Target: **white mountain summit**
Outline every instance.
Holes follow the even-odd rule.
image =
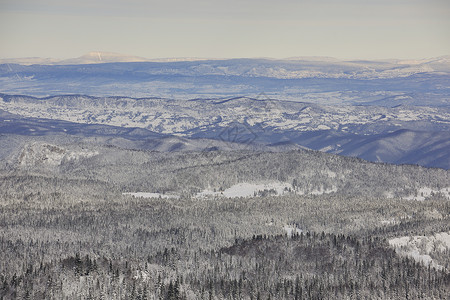
[[[68,59],[57,62],[56,64],[85,64],[102,63],[125,62],[143,62],[148,61],[148,59],[141,57],[128,55],[124,54],[109,52],[96,51],[92,51],[81,56],[77,58]]]

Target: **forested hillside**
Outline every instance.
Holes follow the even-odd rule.
[[[379,164],[307,150],[284,152],[215,151],[167,153],[124,149],[92,142],[53,144],[41,141],[31,141],[5,156],[0,173],[0,296],[6,299],[379,299],[447,299],[450,294],[450,265],[446,240],[433,239],[430,246],[418,246],[415,256],[405,246],[402,251],[392,246],[394,239],[412,236],[436,237],[438,233],[450,232],[449,171],[406,165]],[[286,184],[282,193],[272,190],[256,190],[253,195],[244,197],[224,197],[223,193],[237,184],[245,183]]]

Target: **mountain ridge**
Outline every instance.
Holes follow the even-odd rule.
[[[303,147],[342,155],[360,157],[370,161],[416,164],[432,167],[450,168],[450,154],[447,150],[450,146],[450,108],[399,106],[394,108],[367,106],[325,106],[312,103],[285,101],[270,99],[256,99],[248,97],[234,97],[226,99],[209,99],[179,100],[158,98],[106,97],[98,97],[71,95],[39,98],[1,94],[0,99],[0,108],[14,115],[24,123],[28,120],[32,125],[26,125],[22,134],[36,135],[39,131],[30,131],[32,126],[39,128],[47,124],[44,131],[57,132],[52,127],[67,128],[76,133],[87,135],[92,134],[105,136],[98,128],[105,128],[106,132],[110,132],[129,141],[130,145],[144,147],[136,139],[150,137],[155,140],[148,145],[157,149],[155,138],[167,135],[178,139],[179,147],[193,150],[210,149],[233,150],[249,147],[255,149],[299,148]],[[23,127],[6,122],[6,115],[0,129],[1,131],[13,134]],[[171,148],[162,143],[160,150],[169,152]],[[207,145],[200,146],[199,141],[207,141]]]

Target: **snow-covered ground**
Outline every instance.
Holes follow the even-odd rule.
[[[448,199],[450,199],[450,187],[443,188],[439,190],[437,189],[433,189],[428,187],[424,187],[419,189],[415,195],[410,195],[403,198],[406,200],[410,200],[423,201],[432,196],[433,195],[439,194],[444,197]]]
[[[143,192],[128,192],[124,193],[121,194],[125,195],[130,195],[134,197],[145,198],[154,198],[173,199],[178,199],[179,197],[178,195],[164,194],[157,193]]]
[[[394,218],[392,218],[387,220],[383,220],[382,219],[381,224],[386,225],[394,225],[399,223],[401,223]]]
[[[60,165],[64,162],[82,159],[83,158],[87,158],[100,154],[96,151],[94,151],[83,149],[67,149],[63,147],[45,143],[34,142],[25,146],[19,156],[18,159],[19,164],[23,166],[30,166],[39,165],[56,166]]]
[[[440,252],[442,253],[450,250],[450,232],[440,232],[442,233],[437,233],[432,236],[409,236],[394,238],[389,240],[390,246],[394,248],[396,252],[402,255],[408,256],[419,262],[423,263],[425,265],[429,265],[435,268],[439,269],[443,269],[444,267],[435,262],[430,255],[433,252]]]
[[[321,188],[307,191],[296,189],[295,190],[290,183],[273,181],[274,182],[266,182],[262,183],[258,182],[249,183],[245,182],[236,184],[222,191],[207,189],[195,195],[196,198],[221,197],[231,198],[238,197],[279,196],[291,193],[299,195],[319,195],[333,193],[338,191],[337,187],[333,187],[330,189]]]
[[[288,237],[292,237],[295,234],[301,234],[303,231],[294,224],[295,225],[286,225],[282,228],[285,230]]]
[[[228,198],[241,197],[248,197],[257,196],[265,191],[270,195],[278,196],[282,195],[286,193],[291,189],[292,191],[292,185],[288,183],[280,182],[253,183],[247,183],[239,183],[228,188],[223,191],[215,191],[207,189],[199,193],[195,196],[196,198],[215,197],[224,197]]]
[[[334,193],[338,191],[337,187],[333,187],[330,189],[320,189],[319,191],[319,189],[311,191],[310,194],[314,195],[318,195]]]

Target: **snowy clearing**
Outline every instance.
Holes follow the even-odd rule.
[[[272,196],[281,196],[290,193],[294,193],[298,195],[319,195],[333,193],[338,191],[337,187],[332,186],[329,190],[322,187],[316,189],[307,191],[295,189],[293,187],[290,183],[282,182],[249,183],[244,182],[236,184],[222,191],[216,189],[212,190],[211,188],[203,190],[202,192],[198,193],[194,196],[195,198],[216,197],[224,197],[228,198],[241,197],[249,197]],[[331,172],[328,176],[334,176]]]
[[[408,236],[390,239],[388,244],[395,249],[398,254],[408,256],[414,259],[415,261],[420,262],[427,266],[429,265],[437,269],[443,269],[444,267],[438,264],[434,261],[430,255],[433,252],[444,252],[450,250],[450,232],[444,232],[440,233],[437,233],[432,236]]]
[[[295,225],[286,225],[282,228],[285,230],[288,237],[291,237],[296,234],[301,234],[303,231]]]
[[[280,182],[268,182],[266,183],[239,183],[232,186],[228,188],[223,191],[215,191],[207,189],[199,193],[195,196],[196,198],[213,197],[224,197],[228,198],[241,197],[262,196],[267,195],[279,196],[289,192],[289,190],[292,190],[292,185],[288,183]]]
[[[60,146],[44,143],[34,142],[24,146],[24,147],[18,158],[19,164],[23,166],[34,166],[39,165],[58,166],[65,162],[72,161],[95,156],[100,153],[97,151],[92,151],[84,149],[67,149]]]
[[[448,199],[450,199],[450,187],[443,188],[439,190],[433,189],[428,187],[424,187],[419,189],[415,195],[412,195],[402,198],[406,200],[410,200],[423,201],[432,196],[436,194],[440,194],[444,197]]]
[[[128,192],[124,193],[121,194],[125,195],[130,195],[134,197],[147,198],[156,198],[173,199],[177,199],[181,198],[177,195],[163,194],[158,193],[140,192]]]
[[[319,191],[319,189],[311,191],[310,194],[314,195],[318,195],[334,193],[338,191],[337,188],[338,187],[333,187],[330,189],[320,189]]]
[[[393,225],[398,224],[401,222],[399,221],[398,221],[393,218],[392,218],[388,220],[383,220],[382,219],[381,224],[386,225]]]

